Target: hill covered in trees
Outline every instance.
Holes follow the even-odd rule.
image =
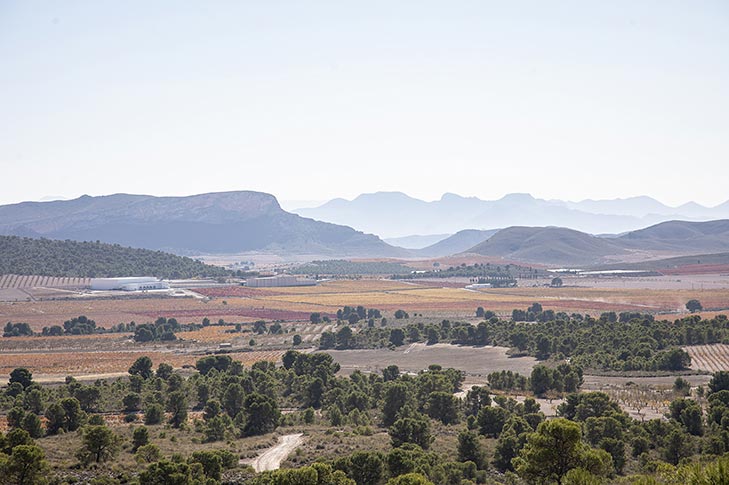
[[[145,275],[166,278],[215,277],[230,275],[229,271],[219,267],[208,265],[188,257],[182,257],[160,251],[124,247],[120,245],[95,242],[84,242],[26,238],[14,236],[0,236],[0,274],[38,275],[64,277],[116,277]]]

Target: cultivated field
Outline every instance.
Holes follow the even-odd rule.
[[[446,368],[453,368],[464,371],[471,376],[478,376],[483,377],[492,372],[502,370],[509,370],[528,376],[537,361],[531,357],[524,357],[512,358],[507,355],[508,349],[503,347],[474,347],[443,344],[427,345],[423,343],[415,343],[393,350],[384,349],[368,350],[360,350],[326,351],[341,365],[343,373],[348,374],[356,370],[371,372],[379,372],[386,367],[393,364],[398,366],[402,372],[417,372],[425,369],[432,364],[438,364]]]
[[[133,362],[144,354],[153,360],[155,367],[160,363],[167,363],[176,368],[194,365],[204,354],[189,352],[171,352],[143,348],[135,351],[92,351],[56,352],[0,353],[0,375],[8,375],[15,367],[26,367],[34,373],[34,377],[43,381],[53,380],[67,375],[82,376],[88,379],[92,379],[121,374],[125,374]],[[230,357],[249,366],[258,361],[279,361],[284,352],[283,350],[262,350],[257,351],[229,353]]]
[[[323,331],[337,331],[333,323],[313,325],[309,323],[309,315],[316,311],[333,318],[338,308],[348,305],[380,309],[392,325],[396,309],[405,309],[411,316],[407,323],[436,322],[443,318],[476,321],[475,309],[480,306],[507,317],[515,307],[523,309],[539,301],[546,310],[598,314],[604,311],[643,311],[674,318],[681,316],[677,312],[690,298],[699,298],[707,309],[729,307],[729,289],[699,291],[642,289],[570,287],[562,288],[526,287],[469,291],[452,281],[402,281],[364,279],[328,281],[314,287],[270,288],[216,287],[198,289],[199,298],[155,296],[136,298],[81,298],[0,303],[0,322],[27,322],[36,331],[80,315],[86,315],[102,327],[131,322],[143,323],[153,321],[158,317],[177,318],[180,323],[200,323],[205,316],[215,323],[222,318],[227,325],[213,325],[177,335],[180,340],[171,343],[139,344],[132,341],[130,334],[109,334],[86,336],[0,338],[0,372],[6,373],[22,364],[39,374],[64,376],[68,374],[94,375],[124,372],[141,353],[149,354],[157,362],[168,362],[177,367],[193,364],[201,355],[217,350],[221,343],[231,343],[235,357],[249,363],[263,359],[278,359],[285,350],[292,347],[293,335],[301,335],[301,349],[312,350]],[[474,375],[484,375],[494,370],[509,369],[529,374],[534,359],[510,359],[503,349],[485,348],[480,349],[438,346],[427,347],[419,345],[394,351],[381,350],[333,352],[346,372],[356,368],[375,371],[394,362],[405,370],[417,371],[432,363],[460,368]],[[691,351],[696,369],[712,370],[729,368],[728,361],[718,361],[714,354],[719,350],[698,348]],[[281,323],[282,332],[278,334],[254,334],[250,323],[263,319],[269,327],[274,321]],[[235,323],[243,324],[239,332],[235,330]]]
[[[729,370],[729,345],[723,344],[714,344],[710,345],[690,346],[684,348],[690,355],[692,359],[691,367],[694,369],[712,372],[723,371]]]

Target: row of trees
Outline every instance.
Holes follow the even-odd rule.
[[[410,274],[394,274],[392,278],[397,279],[436,278],[443,278],[464,277],[471,278],[473,283],[482,282],[501,282],[503,281],[514,282],[516,277],[525,279],[534,278],[541,274],[539,271],[534,268],[511,264],[502,265],[491,265],[491,263],[467,265],[464,263],[457,266],[451,266],[444,269],[439,267],[431,271],[419,272],[414,272]]]

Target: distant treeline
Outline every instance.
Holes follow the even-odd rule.
[[[491,265],[491,263],[467,265],[464,263],[458,266],[453,266],[443,269],[435,265],[433,270],[408,274],[407,276],[394,274],[392,279],[413,278],[443,278],[464,277],[471,278],[473,283],[490,283],[502,280],[505,281],[512,281],[516,278],[525,279],[536,278],[544,275],[534,268],[510,264],[503,265]]]
[[[217,277],[230,276],[231,272],[223,268],[206,264],[188,257],[183,257],[160,251],[124,247],[120,245],[97,242],[82,242],[67,240],[36,239],[13,236],[0,236],[0,274],[39,275],[61,277],[103,277],[152,276],[163,278]]]

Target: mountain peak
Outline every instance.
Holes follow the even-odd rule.
[[[531,194],[527,193],[510,193],[502,197],[498,202],[518,203],[516,204],[523,203],[532,203],[537,200]]]
[[[418,200],[413,198],[402,192],[396,191],[380,191],[372,193],[363,193],[356,197],[352,202],[356,201],[377,200],[375,199],[384,200]]]

